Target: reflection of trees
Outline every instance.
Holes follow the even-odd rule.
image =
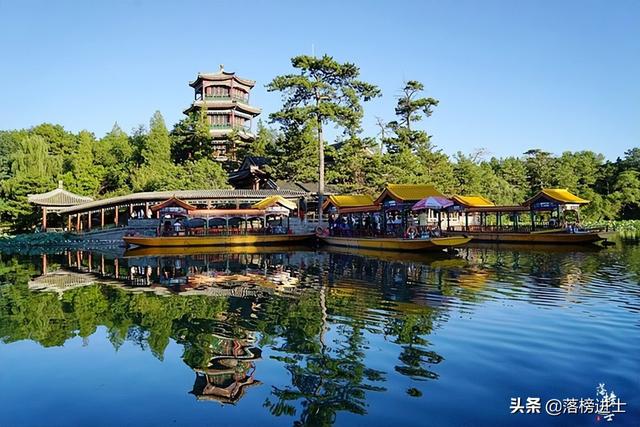
[[[6,343],[24,339],[31,339],[45,346],[62,345],[67,339],[79,336],[86,338],[95,332],[98,326],[105,326],[108,330],[109,338],[116,348],[126,340],[133,341],[144,348],[148,347],[156,357],[161,359],[170,337],[176,337],[176,326],[182,323],[196,322],[196,319],[207,319],[217,317],[226,308],[226,301],[222,299],[194,296],[175,298],[166,298],[150,294],[133,294],[117,288],[96,285],[72,289],[64,293],[60,300],[56,294],[29,292],[25,283],[21,283],[0,287],[0,336]]]
[[[272,393],[277,400],[266,399],[265,405],[273,415],[296,415],[297,411],[293,403],[298,403],[302,408],[296,425],[308,425],[319,426],[332,425],[338,411],[346,411],[361,415],[366,413],[365,392],[370,391],[383,391],[384,388],[373,384],[384,380],[383,373],[365,366],[363,350],[366,344],[360,327],[352,325],[341,325],[340,332],[345,341],[333,343],[338,347],[334,350],[329,350],[322,345],[317,338],[320,351],[311,354],[280,358],[284,363],[291,376],[291,386],[283,387],[274,387]]]
[[[426,368],[428,366],[440,363],[444,358],[434,351],[430,351],[426,349],[429,343],[423,336],[431,333],[435,314],[434,310],[427,308],[416,314],[407,314],[403,316],[394,318],[389,321],[385,332],[389,335],[396,337],[396,343],[402,346],[402,348],[399,358],[402,365],[396,366],[395,370],[403,375],[409,376],[414,379],[438,379],[438,374]]]

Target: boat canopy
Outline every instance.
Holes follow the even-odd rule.
[[[353,213],[377,211],[381,208],[374,204],[374,200],[372,196],[368,195],[330,195],[323,204],[323,210],[329,209],[333,211],[337,211],[339,213]]]
[[[448,207],[453,205],[453,201],[445,197],[435,196],[429,196],[417,202],[412,208],[413,211],[423,210],[428,209],[437,210],[441,210]]]
[[[297,208],[297,204],[278,195],[273,195],[275,196],[270,196],[252,205],[252,208],[257,209],[265,209],[276,206],[280,206],[285,208],[289,210],[293,210]]]
[[[388,184],[384,191],[377,198],[374,203],[377,204],[383,204],[386,199],[391,199],[398,203],[415,202],[427,197],[432,196],[444,197],[445,196],[432,185],[428,184]]]
[[[266,209],[255,209],[251,208],[243,209],[201,209],[190,212],[190,217],[195,218],[260,218],[269,215],[280,215],[289,216],[289,210],[285,208],[277,206],[274,206]]]
[[[474,208],[491,207],[496,205],[493,202],[486,198],[482,196],[476,195],[472,196],[468,196],[454,195],[452,198],[453,202],[465,208]]]
[[[519,205],[495,205],[493,206],[484,206],[472,208],[465,208],[464,210],[468,212],[474,212],[481,213],[479,212],[490,213],[501,213],[508,214],[506,213],[526,212],[530,211],[530,207]]]
[[[567,204],[580,205],[587,204],[590,202],[573,194],[566,189],[543,189],[535,195],[523,203],[523,205],[530,206],[540,202],[546,201],[562,205],[569,205]]]

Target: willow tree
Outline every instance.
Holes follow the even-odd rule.
[[[328,55],[317,58],[313,56],[303,55],[292,58],[291,63],[300,72],[275,77],[267,86],[268,91],[282,91],[283,104],[282,109],[270,115],[271,120],[280,124],[285,132],[291,128],[300,128],[310,122],[316,126],[319,161],[318,184],[319,212],[320,218],[324,192],[324,154],[323,125],[333,123],[344,130],[345,134],[352,135],[358,132],[363,115],[361,102],[380,96],[381,92],[376,86],[359,80],[360,69],[355,65],[347,62],[341,64]]]

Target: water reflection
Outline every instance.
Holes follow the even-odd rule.
[[[248,333],[243,337],[237,337],[237,331],[219,331],[209,335],[209,360],[205,367],[195,368],[196,377],[192,392],[200,400],[213,400],[223,403],[235,403],[243,396],[247,388],[261,384],[255,377],[256,366],[255,361],[260,359],[262,353],[261,349],[253,346],[255,339],[252,333]]]
[[[88,342],[100,327],[106,327],[108,339],[115,349],[130,342],[163,360],[171,341],[182,347],[181,359],[194,374],[193,386],[180,391],[202,400],[238,405],[251,394],[262,403],[252,411],[257,416],[265,410],[272,416],[289,418],[295,425],[331,425],[346,414],[362,416],[381,411],[373,404],[385,396],[397,400],[422,398],[434,383],[459,391],[451,382],[466,383],[446,367],[483,344],[496,347],[490,355],[505,364],[498,341],[516,318],[509,317],[487,324],[474,335],[441,336],[448,327],[458,327],[461,318],[483,318],[486,307],[523,303],[528,307],[565,307],[569,304],[580,304],[582,308],[604,304],[615,304],[615,315],[630,325],[622,313],[640,313],[640,290],[637,286],[640,275],[640,251],[637,246],[598,252],[481,246],[461,250],[458,256],[327,251],[257,249],[251,253],[208,250],[160,255],[147,251],[123,253],[117,250],[102,252],[70,251],[29,258],[2,255],[0,262],[0,341],[6,344],[29,339],[46,347],[61,346],[76,336]],[[525,339],[549,345],[542,333]],[[439,398],[430,394],[431,411],[437,411]],[[460,347],[454,352],[447,339]],[[460,423],[472,421],[458,414]],[[549,323],[565,321],[560,317],[551,319]],[[473,373],[482,378],[481,368]],[[629,351],[638,345],[627,343]]]

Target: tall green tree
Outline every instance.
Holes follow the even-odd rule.
[[[354,134],[340,143],[335,156],[334,169],[336,176],[332,181],[336,183],[341,192],[358,194],[371,193],[384,186],[385,179],[381,154],[378,152],[375,139],[371,138],[361,138]]]
[[[556,160],[551,153],[538,149],[532,149],[524,153],[525,167],[526,165],[529,192],[528,196],[531,196],[541,189],[555,186],[556,181],[555,176]]]
[[[130,180],[131,172],[135,165],[134,160],[134,146],[133,142],[116,122],[111,131],[104,136],[96,145],[95,154],[95,160],[97,164],[102,166],[105,172],[102,177],[99,194],[113,194],[131,191],[131,184]]]
[[[15,231],[24,231],[29,229],[38,222],[36,211],[27,200],[27,194],[46,192],[55,188],[56,182],[62,171],[60,159],[49,155],[48,145],[43,137],[36,135],[29,135],[17,140],[17,146],[10,157],[11,167],[11,177],[0,184],[0,188],[2,200],[0,204],[0,215],[5,221],[10,221]]]
[[[276,144],[279,136],[276,131],[267,127],[260,119],[257,124],[256,138],[245,147],[242,147],[237,158],[240,160],[247,156],[264,157],[269,157],[274,153]]]
[[[171,139],[163,118],[160,112],[156,111],[150,121],[149,133],[144,140],[140,150],[141,155],[142,165],[136,170],[132,176],[132,184],[134,191],[154,191],[172,189],[178,189],[179,183],[178,175],[179,171],[175,164],[171,160],[171,150],[172,146]]]
[[[415,128],[416,123],[420,122],[423,118],[431,116],[439,101],[433,98],[420,96],[424,89],[424,85],[420,82],[412,80],[405,83],[395,109],[397,120],[389,122],[387,127],[392,133],[382,141],[386,148],[385,162],[387,166],[390,181],[398,183],[430,183],[438,186],[444,191],[452,191],[453,170],[449,157],[431,143],[431,137],[426,131]]]
[[[280,91],[283,95],[283,106],[281,110],[270,115],[271,120],[279,123],[285,129],[291,127],[299,128],[310,122],[316,125],[319,166],[318,164],[318,184],[319,212],[321,208],[324,191],[325,170],[323,126],[331,122],[344,129],[346,134],[354,134],[359,130],[363,112],[361,102],[380,96],[381,92],[376,86],[359,80],[360,70],[354,63],[340,63],[328,55],[318,58],[313,56],[303,55],[292,58],[291,63],[300,72],[275,77],[267,86],[268,91]]]
[[[175,162],[179,164],[186,161],[195,161],[211,156],[211,143],[212,139],[207,121],[206,109],[201,109],[192,113],[186,118],[178,122],[171,131],[171,136],[173,140],[172,155]]]
[[[223,188],[229,188],[228,180],[228,176],[219,162],[206,158],[202,158],[194,161],[188,161],[177,167],[177,188],[184,190],[192,189]]]
[[[89,132],[84,130],[79,133],[77,145],[75,152],[69,159],[69,169],[64,178],[67,188],[71,191],[79,194],[93,196],[99,193],[101,185],[102,178],[104,174],[104,168],[96,163],[94,155],[94,150],[96,143],[95,136]]]
[[[76,144],[76,138],[72,133],[65,130],[63,126],[55,124],[43,123],[30,129],[30,134],[42,137],[47,145],[49,153],[54,156],[67,156],[72,155],[75,150]]]

